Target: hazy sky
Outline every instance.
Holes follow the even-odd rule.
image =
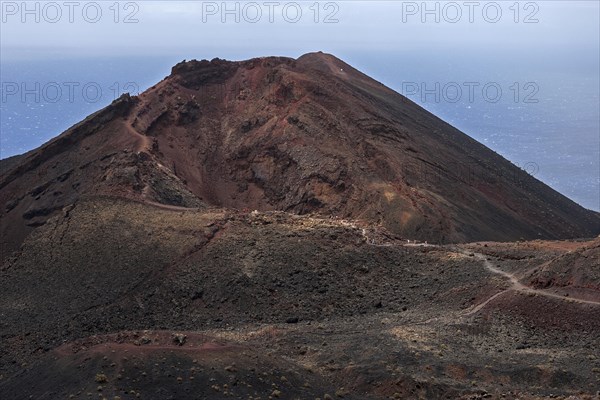
[[[182,1],[154,1],[116,2],[112,1],[32,2],[2,1],[1,43],[3,61],[20,57],[44,57],[48,54],[78,56],[173,54],[195,57],[199,54],[235,58],[277,54],[296,55],[317,49],[334,53],[359,50],[384,51],[419,49],[441,50],[451,48],[461,51],[513,52],[548,50],[598,52],[599,1],[544,1],[528,2],[502,1],[497,2],[477,1],[438,2],[376,1],[220,2]],[[298,15],[297,5],[301,5],[301,15]]]

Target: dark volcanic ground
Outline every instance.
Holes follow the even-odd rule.
[[[29,235],[20,251],[8,260],[0,270],[0,399],[108,398],[188,399],[207,398],[287,398],[291,399],[368,398],[548,398],[554,395],[591,399],[600,389],[600,295],[598,288],[600,241],[557,242],[485,243],[456,246],[412,245],[376,226],[345,220],[271,212],[236,212],[218,209],[190,209],[93,196],[68,207]]]

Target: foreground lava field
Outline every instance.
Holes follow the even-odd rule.
[[[555,396],[592,399],[600,388],[600,290],[600,240],[487,243],[436,246],[407,242],[378,227],[346,220],[272,212],[236,212],[220,209],[185,209],[112,198],[90,198],[75,204],[31,234],[20,253],[7,261],[0,272],[1,398],[151,398],[155,399],[240,398],[424,398],[548,398]],[[523,287],[517,287],[510,278],[486,266],[516,277]]]

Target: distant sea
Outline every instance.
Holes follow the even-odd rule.
[[[515,70],[512,65],[483,60],[454,64],[434,54],[384,56],[380,55],[347,53],[338,55],[362,71],[410,98],[441,118],[523,168],[553,188],[587,208],[600,211],[600,85],[599,74],[596,68],[581,69],[545,67],[543,63],[532,69]],[[59,134],[91,113],[107,105],[122,93],[143,91],[169,74],[171,66],[182,60],[172,57],[145,57],[139,58],[68,59],[38,62],[24,61],[1,62],[0,135],[0,159],[31,150]],[[485,85],[487,89],[487,99],[482,91]],[[429,91],[424,98],[421,89]],[[499,87],[502,95],[496,95]]]

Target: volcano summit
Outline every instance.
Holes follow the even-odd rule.
[[[136,98],[125,96],[75,126],[42,147],[18,158],[3,161],[0,201],[7,204],[2,216],[11,219],[11,232],[1,232],[8,251],[16,249],[24,235],[14,233],[42,223],[51,214],[86,194],[113,194],[178,206],[208,206],[265,211],[271,210],[363,220],[379,224],[399,236],[442,243],[487,240],[552,239],[598,235],[600,217],[565,198],[514,165],[415,104],[329,54],[311,53],[296,59],[272,57],[233,62],[219,60],[182,62],[173,68],[171,75]]]

